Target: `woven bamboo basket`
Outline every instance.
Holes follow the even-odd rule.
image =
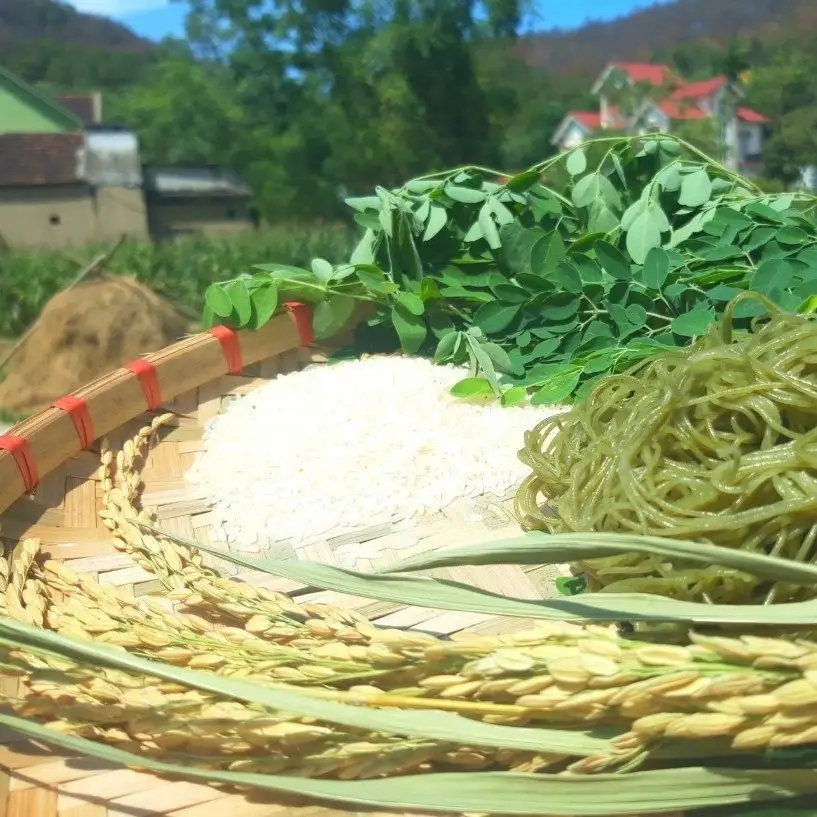
[[[208,504],[184,478],[202,445],[203,425],[220,411],[226,402],[281,374],[324,362],[326,352],[343,344],[349,338],[334,338],[329,348],[312,344],[310,314],[302,305],[289,305],[289,313],[276,317],[260,331],[234,333],[221,327],[186,339],[101,378],[19,424],[0,439],[0,522],[7,547],[34,536],[42,542],[41,554],[139,597],[163,592],[160,582],[119,550],[98,515],[102,505],[99,440],[106,436],[115,450],[157,414],[171,412],[175,416],[152,449],[142,473],[145,485],[141,506],[157,513],[163,529],[213,545]],[[11,817],[112,817],[157,815],[204,817],[221,812],[232,817],[281,817],[284,813],[341,815],[349,812],[281,798],[241,794],[60,755],[17,734],[0,732],[0,816]],[[509,497],[482,497],[476,517],[473,504],[456,502],[442,513],[420,519],[413,528],[384,526],[356,532],[351,541],[377,541],[378,559],[355,565],[356,569],[376,568],[444,545],[473,543],[518,534]],[[299,601],[312,600],[355,609],[384,626],[416,629],[455,638],[464,631],[507,632],[528,626],[530,622],[380,603],[329,592],[315,593],[292,582],[246,571],[240,577],[256,585],[301,595]],[[442,576],[519,598],[545,598],[554,594],[554,568],[505,567],[440,570]],[[338,550],[351,539],[347,536],[328,536],[296,548],[280,547],[274,555],[338,565]],[[17,693],[17,679],[1,678],[5,693]],[[235,573],[235,567],[213,556],[209,565]]]

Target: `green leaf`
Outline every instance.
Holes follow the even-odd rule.
[[[441,363],[455,358],[462,345],[463,337],[462,333],[457,331],[451,331],[445,335],[440,339],[433,357],[433,363]]]
[[[582,293],[583,283],[581,275],[579,271],[575,265],[569,262],[561,262],[557,266],[552,276],[554,282],[567,291],[576,294]]]
[[[661,247],[652,247],[646,255],[642,272],[642,279],[644,284],[650,289],[657,291],[661,290],[669,275],[670,261],[668,254]]]
[[[480,349],[488,356],[497,371],[508,374],[512,373],[513,367],[510,359],[504,349],[496,343],[483,341],[478,344]]]
[[[480,306],[474,315],[473,322],[487,334],[499,334],[509,327],[518,315],[522,306],[518,304],[508,304],[495,301],[490,301]]]
[[[392,321],[404,352],[409,355],[415,355],[422,346],[427,336],[427,327],[423,319],[406,309],[400,302],[392,306],[391,315]]]
[[[631,304],[626,307],[626,315],[631,324],[640,329],[644,327],[647,322],[647,310],[639,304]]]
[[[252,315],[252,306],[250,292],[244,279],[240,278],[232,281],[226,285],[226,289],[232,304],[237,320],[238,327],[243,327],[247,325],[251,319]]]
[[[705,543],[655,536],[606,532],[554,534],[531,532],[515,538],[481,544],[455,547],[414,556],[385,568],[383,573],[403,573],[465,565],[480,566],[503,564],[565,564],[636,553],[658,557],[669,562],[684,561],[707,565],[714,565],[744,572],[767,580],[812,585],[817,584],[817,564],[800,563],[754,551],[747,551]]]
[[[398,303],[402,305],[408,312],[414,315],[419,316],[423,315],[425,311],[425,305],[423,299],[419,296],[411,292],[399,291],[396,296]]]
[[[606,272],[613,277],[620,280],[630,280],[632,276],[630,264],[626,257],[615,247],[611,244],[605,241],[598,241],[595,246],[596,257]]]
[[[380,210],[382,206],[380,198],[376,196],[369,196],[365,197],[353,197],[344,199],[346,205],[360,212],[367,210]]]
[[[267,283],[254,289],[251,296],[253,311],[253,328],[257,329],[265,325],[272,317],[278,305],[278,289],[273,280]]]
[[[587,207],[597,199],[600,194],[599,174],[595,172],[591,172],[577,181],[574,186],[572,192],[572,201],[578,207]]]
[[[699,207],[710,200],[712,193],[712,184],[708,175],[702,167],[683,177],[680,190],[679,198],[679,202],[682,206],[693,207]]]
[[[208,286],[205,292],[205,303],[215,316],[226,318],[232,314],[233,308],[233,303],[227,290],[223,284],[215,283]]]
[[[572,395],[578,384],[581,377],[581,370],[573,369],[552,376],[535,392],[531,400],[532,405],[549,405],[562,403]]]
[[[540,359],[549,356],[558,349],[561,343],[561,338],[556,337],[554,338],[545,338],[535,345],[529,356],[532,359]]]
[[[705,334],[708,328],[716,319],[715,313],[701,309],[693,309],[675,318],[670,325],[671,329],[675,334],[687,337],[696,337]]]
[[[745,206],[744,212],[748,214],[757,216],[772,223],[779,224],[785,223],[785,217],[771,207],[759,201],[754,201]]]
[[[550,296],[543,303],[541,309],[541,315],[547,319],[547,324],[549,329],[554,330],[553,324],[562,321],[572,318],[576,315],[580,305],[580,299],[568,293],[559,293]]]
[[[347,327],[355,311],[357,302],[353,298],[342,295],[334,295],[316,305],[313,315],[313,328],[316,338],[320,340],[330,338]]]
[[[488,195],[484,191],[466,187],[449,184],[445,188],[445,194],[452,200],[462,203],[472,204],[484,202]]]
[[[610,208],[614,210],[619,210],[622,205],[620,194],[606,176],[602,174],[598,174],[598,178],[599,194],[603,202]]]
[[[140,521],[140,527],[178,543],[219,557],[239,566],[286,578],[314,587],[377,600],[442,609],[550,620],[639,621],[693,622],[698,626],[709,624],[739,623],[743,625],[790,626],[813,622],[817,605],[813,600],[771,605],[727,605],[698,603],[642,594],[591,593],[583,596],[580,605],[567,600],[523,600],[496,594],[448,580],[441,582],[431,579],[355,572],[317,563],[288,560],[253,559],[185,538]],[[817,566],[776,558],[780,568],[787,570],[792,583],[814,583],[813,576]],[[728,548],[731,554],[755,556],[770,566],[762,575],[777,576],[778,565],[771,566],[772,556]],[[587,535],[594,546],[603,538],[628,535],[592,533],[588,534],[564,534],[574,540]],[[557,547],[555,535],[541,534],[550,546]],[[669,538],[658,538],[663,545],[679,543]],[[574,559],[557,558],[552,563],[560,564]],[[685,543],[695,550],[703,543]],[[549,562],[541,554],[536,564]],[[634,541],[641,541],[645,537],[629,537]],[[718,563],[710,557],[709,564]]]
[[[202,324],[204,329],[207,330],[216,325],[217,321],[217,317],[210,307],[205,303],[202,313]]]
[[[448,213],[447,209],[441,205],[432,202],[430,209],[423,236],[423,241],[429,241],[441,232],[447,225]]]
[[[792,265],[784,259],[771,259],[760,264],[751,281],[751,289],[764,294],[768,294],[774,290],[782,290],[791,286],[794,281],[795,275]]]
[[[736,296],[741,294],[744,290],[739,288],[726,285],[719,285],[710,289],[707,289],[706,293],[708,298],[713,301],[726,302],[733,300]]]
[[[509,389],[502,394],[501,401],[501,405],[504,407],[513,407],[526,404],[528,400],[526,388],[517,386]]]
[[[502,258],[512,275],[529,271],[531,266],[531,254],[534,244],[546,233],[538,228],[525,228],[517,221],[499,227],[499,234],[502,245]]]
[[[775,237],[780,244],[792,245],[793,244],[802,244],[809,240],[810,236],[803,230],[797,227],[791,226],[786,226],[778,230]]]
[[[587,160],[583,148],[577,148],[570,152],[567,158],[565,166],[568,173],[572,176],[578,176],[585,172],[587,165]]]
[[[547,276],[549,272],[555,269],[557,265],[566,258],[566,250],[564,241],[558,232],[554,231],[539,239],[534,245],[531,252],[531,271],[535,274],[542,276]]]
[[[486,378],[470,377],[457,382],[449,391],[455,397],[466,399],[480,399],[493,396],[494,392],[492,386]]]
[[[317,258],[312,261],[311,265],[312,271],[318,281],[324,284],[328,283],[332,279],[334,271],[333,265],[327,261],[321,258]]]
[[[541,174],[538,170],[529,170],[509,177],[504,187],[515,192],[523,192],[527,190],[533,185],[539,181]]]
[[[498,299],[507,303],[511,303],[522,304],[527,302],[530,298],[530,293],[524,288],[510,284],[500,284],[492,287],[492,290]]]
[[[660,247],[662,242],[661,237],[660,223],[655,214],[648,209],[637,217],[626,234],[626,246],[634,262],[638,264],[643,264],[649,251],[656,247]]]
[[[656,181],[665,192],[675,192],[679,190],[681,186],[681,175],[677,164],[671,164],[662,169],[656,176]]]
[[[381,295],[388,295],[397,291],[398,287],[395,283],[389,280],[385,272],[375,266],[358,264],[356,268],[358,279],[370,292]]]
[[[496,250],[502,247],[501,240],[497,226],[493,218],[490,203],[491,202],[487,201],[480,210],[478,216],[478,220],[483,236],[492,250]]]

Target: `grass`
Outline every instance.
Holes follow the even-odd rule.
[[[334,263],[349,258],[359,231],[344,224],[321,224],[317,225],[281,225],[227,239],[196,237],[161,245],[135,243],[123,245],[104,269],[107,273],[133,276],[192,316],[200,314],[204,290],[210,282],[232,278],[258,263],[278,262],[308,267],[312,258],[321,256]],[[35,250],[9,250],[0,254],[0,337],[18,337],[37,317],[47,302],[74,279],[80,268],[74,260],[87,263],[104,248],[96,246],[59,252]]]

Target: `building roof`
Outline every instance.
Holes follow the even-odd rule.
[[[55,102],[75,115],[86,125],[97,124],[99,119],[98,98],[98,94],[66,94],[53,97]]]
[[[13,133],[0,135],[0,186],[24,186],[69,184],[82,182],[81,163],[84,138],[82,133]]]
[[[144,175],[144,184],[146,192],[151,195],[168,197],[223,196],[243,198],[251,196],[251,190],[240,178],[225,168],[211,165],[188,165],[167,167],[157,166],[145,168]]]
[[[767,124],[771,122],[770,119],[758,112],[750,108],[742,107],[737,109],[736,114],[739,119],[748,123],[763,124]]]
[[[657,106],[670,120],[699,120],[709,118],[708,114],[696,105],[677,100],[672,98],[668,98],[658,103]]]
[[[670,98],[674,100],[693,99],[701,99],[709,96],[730,83],[728,77],[721,75],[705,80],[696,82],[686,83],[682,85],[671,94]]]
[[[48,112],[54,120],[67,130],[81,130],[84,123],[81,117],[68,108],[51,99],[26,83],[18,76],[0,66],[0,81],[13,88],[19,95],[27,98],[31,105]]]
[[[567,115],[568,118],[572,118],[585,128],[589,130],[598,129],[601,125],[601,115],[599,112],[589,111],[570,111]]]
[[[658,86],[662,85],[677,78],[672,70],[667,65],[657,65],[646,63],[614,62],[607,67],[617,68],[625,73],[633,83],[649,83]]]

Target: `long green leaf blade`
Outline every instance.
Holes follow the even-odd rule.
[[[473,546],[446,549],[410,558],[384,569],[381,573],[395,573],[467,565],[520,564],[555,564],[601,558],[634,552],[657,555],[670,559],[680,559],[735,569],[770,580],[806,585],[817,584],[817,564],[800,563],[760,553],[742,551],[705,543],[656,537],[614,533],[587,533],[549,534],[538,532],[532,532],[520,537]]]
[[[654,622],[682,622],[702,624],[730,624],[782,626],[817,626],[817,600],[775,605],[709,605],[646,594],[622,594],[590,593],[568,598],[530,600],[507,597],[455,582],[419,577],[367,574],[315,563],[244,558],[236,554],[177,536],[150,525],[143,525],[146,529],[185,546],[210,553],[239,566],[304,583],[320,589],[408,605],[500,616],[519,617],[546,620]]]
[[[563,815],[567,817],[609,817],[622,814],[636,815],[746,802],[770,801],[817,792],[817,772],[810,770],[757,770],[692,768],[642,772],[625,775],[598,775],[590,776],[476,772],[412,775],[373,780],[337,781],[199,769],[140,756],[79,737],[59,733],[28,720],[0,712],[0,724],[21,733],[68,751],[135,768],[210,783],[221,783],[386,809],[419,809],[436,812],[474,812],[513,815]]]

